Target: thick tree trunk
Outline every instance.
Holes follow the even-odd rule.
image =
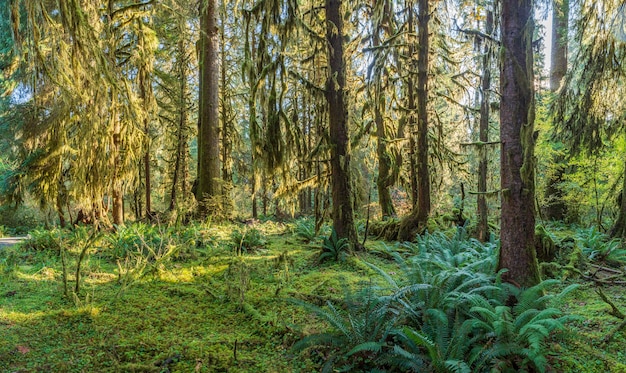
[[[339,238],[346,238],[355,249],[358,245],[358,239],[354,222],[350,173],[350,162],[348,120],[348,112],[345,95],[346,89],[346,68],[344,58],[342,6],[342,0],[325,0],[325,4],[327,24],[326,35],[328,46],[329,75],[326,86],[326,97],[329,109],[330,144],[331,148],[332,212],[333,226]]]
[[[478,218],[477,229],[477,236],[480,241],[484,242],[489,239],[488,214],[488,207],[485,193],[487,190],[487,171],[488,166],[487,155],[487,145],[482,145],[489,141],[489,121],[490,99],[491,71],[491,42],[484,39],[484,47],[482,65],[483,73],[481,79],[481,103],[480,110],[479,139],[481,143],[478,149],[479,153],[478,180],[477,213]],[[490,8],[487,12],[485,31],[487,35],[493,34],[493,12]]]
[[[501,142],[501,187],[502,191],[501,226],[501,248],[498,269],[509,269],[502,278],[518,286],[526,287],[534,285],[540,281],[535,249],[535,231],[534,170],[535,166],[534,147],[534,86],[532,40],[534,26],[532,0],[503,1],[501,14],[502,36],[500,83],[501,101],[500,116]]]
[[[569,0],[554,0],[553,3],[552,15],[553,25],[552,29],[550,79],[550,89],[553,93],[558,90],[567,71],[567,55],[569,4]],[[553,160],[555,167],[553,171],[548,177],[547,186],[545,192],[546,205],[545,212],[546,218],[550,220],[564,220],[566,217],[567,207],[563,198],[563,191],[560,185],[563,181],[566,169],[565,158],[561,155],[556,155]]]
[[[419,44],[418,57],[417,104],[417,139],[416,144],[410,143],[411,153],[415,150],[416,154],[411,154],[412,171],[416,173],[417,183],[415,188],[412,184],[414,198],[412,212],[401,222],[398,235],[400,240],[414,240],[415,234],[425,230],[431,207],[430,198],[430,183],[428,141],[428,113],[427,109],[428,95],[429,38],[429,7],[428,0],[419,0],[418,23]],[[411,133],[411,142],[414,137]],[[408,17],[412,18],[410,12]]]
[[[219,181],[220,177],[219,122],[219,36],[217,22],[217,7],[216,0],[202,0],[200,4],[200,18],[201,22],[200,39],[200,81],[198,146],[199,150],[198,187],[197,191],[199,214],[203,215],[216,213],[219,208],[217,205],[221,190]]]

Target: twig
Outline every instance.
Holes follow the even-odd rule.
[[[604,293],[601,288],[596,288],[596,292],[604,302],[608,304],[612,309],[613,310],[609,313],[612,315],[620,319],[625,319],[626,317],[617,307]]]
[[[626,275],[623,271],[618,270],[611,268],[598,265],[594,264],[591,264],[589,265],[600,270],[607,271],[605,272],[610,272],[618,274]]]
[[[609,285],[626,285],[626,281],[607,281],[590,276],[583,275],[583,277],[585,280],[592,281],[598,284]]]

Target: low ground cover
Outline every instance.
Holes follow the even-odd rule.
[[[434,235],[413,245],[367,241],[368,251],[357,255],[322,255],[331,244],[311,233],[307,221],[286,224],[270,222],[251,225],[198,225],[175,228],[135,225],[110,233],[94,233],[85,228],[71,231],[33,231],[31,241],[0,251],[0,370],[14,372],[56,371],[61,372],[109,371],[132,372],[257,372],[318,371],[333,357],[342,362],[333,369],[357,369],[370,363],[391,371],[400,369],[393,363],[379,359],[383,352],[393,352],[396,346],[407,348],[401,337],[392,333],[373,344],[363,344],[359,353],[306,342],[307,336],[337,333],[332,324],[314,309],[329,312],[331,304],[341,318],[349,313],[356,295],[362,289],[386,296],[393,293],[388,281],[401,285],[407,281],[402,262],[419,255],[437,268],[474,266],[479,257],[491,257],[493,248],[472,243],[468,246],[458,246],[461,241]],[[600,284],[582,279],[568,279],[558,284],[552,283],[547,289],[548,294],[557,294],[576,281],[581,285],[548,304],[564,315],[573,316],[562,330],[551,333],[541,345],[546,358],[545,371],[625,372],[626,330],[617,330],[622,321],[598,291],[618,309],[626,313],[626,301],[620,284]],[[428,370],[455,371],[454,365],[436,365],[426,342],[411,352],[422,358]],[[432,324],[418,323],[413,332],[423,334]],[[356,313],[344,320],[354,326],[360,315]],[[446,249],[437,251],[427,249],[436,243]],[[438,273],[431,267],[423,267],[423,273]],[[393,320],[395,330],[402,330],[398,320]],[[487,314],[474,307],[476,317]],[[416,338],[408,329],[405,336]]]

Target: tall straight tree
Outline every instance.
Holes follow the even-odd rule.
[[[350,168],[349,134],[348,129],[348,111],[345,94],[347,92],[346,85],[346,68],[344,58],[342,0],[325,0],[326,20],[326,37],[328,48],[328,54],[329,74],[327,80],[325,92],[329,110],[330,144],[331,148],[332,212],[333,226],[339,238],[346,238],[354,248],[358,245],[358,239],[354,222]]]
[[[478,219],[477,226],[477,235],[479,240],[483,242],[487,241],[489,237],[488,214],[488,206],[486,197],[487,189],[487,172],[488,168],[487,149],[487,144],[489,141],[489,123],[491,76],[491,72],[492,50],[491,41],[485,39],[482,61],[482,73],[480,83],[481,102],[480,107],[479,138],[480,142],[479,149],[479,163],[478,170],[479,176],[478,180],[477,215]],[[492,36],[494,25],[494,19],[492,7],[490,3],[486,12],[485,33]]]
[[[395,210],[391,196],[390,188],[394,183],[394,179],[392,169],[394,167],[389,149],[387,149],[389,140],[388,134],[383,117],[386,100],[386,96],[383,91],[386,71],[385,64],[388,57],[388,52],[381,48],[381,34],[385,29],[389,29],[389,21],[391,9],[391,5],[390,1],[380,0],[374,0],[373,6],[372,25],[372,49],[375,51],[373,64],[373,92],[374,122],[376,126],[378,164],[378,176],[376,181],[382,218],[384,220],[396,216]]]
[[[560,88],[563,79],[567,71],[567,56],[569,5],[569,0],[553,0],[552,18],[551,53],[550,78],[550,91],[554,93]],[[554,158],[554,168],[548,178],[545,194],[547,205],[545,210],[546,218],[552,220],[564,220],[567,209],[563,196],[563,191],[560,186],[563,181],[566,166],[564,163],[565,160],[563,154],[557,154]]]
[[[417,65],[418,75],[416,91],[417,95],[417,131],[417,142],[413,145],[413,138],[414,134],[410,134],[411,138],[410,142],[411,146],[410,155],[413,204],[413,211],[400,223],[399,240],[413,240],[416,233],[424,231],[429,216],[431,207],[430,192],[430,185],[428,131],[428,112],[427,105],[428,101],[429,33],[429,0],[418,0],[418,33],[419,37],[418,44],[418,60]],[[412,16],[409,8],[409,30],[411,30]],[[412,118],[415,114],[411,111],[408,116]],[[414,110],[409,104],[409,110]],[[409,91],[409,95],[414,94]]]
[[[201,0],[200,5],[200,51],[199,55],[200,79],[198,131],[198,182],[196,197],[199,203],[198,212],[202,215],[216,213],[218,208],[219,201],[217,197],[221,196],[221,189],[219,181],[220,176],[219,121],[219,79],[220,75],[219,62],[219,36],[217,19],[218,9],[216,0]]]
[[[534,27],[532,0],[512,0],[502,2],[501,21],[501,34],[502,34],[500,83],[501,103],[500,115],[501,149],[501,246],[498,269],[507,269],[504,279],[516,285],[526,287],[539,283],[539,275],[535,249],[535,236],[534,171],[535,167],[534,152],[534,84],[532,39]]]

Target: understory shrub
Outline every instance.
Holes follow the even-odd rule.
[[[402,371],[425,372],[485,372],[546,371],[548,367],[545,343],[553,331],[561,329],[570,318],[561,314],[557,309],[548,307],[551,301],[568,293],[574,286],[568,287],[558,295],[545,295],[545,290],[556,285],[557,280],[547,280],[534,287],[521,290],[501,281],[501,273],[495,274],[497,242],[482,243],[468,238],[461,228],[452,238],[442,234],[424,235],[414,244],[404,244],[402,253],[391,253],[403,273],[395,278],[379,267],[369,265],[384,281],[384,286],[369,285],[352,293],[340,304],[329,303],[324,307],[295,301],[329,324],[329,330],[307,336],[294,346],[297,351],[307,350],[313,359],[316,354],[324,364],[323,371]],[[511,299],[515,299],[515,305],[511,305]]]
[[[237,254],[242,254],[248,252],[265,248],[267,244],[267,241],[265,237],[258,229],[254,228],[247,228],[242,230],[236,229],[232,231],[230,236],[231,242]]]

